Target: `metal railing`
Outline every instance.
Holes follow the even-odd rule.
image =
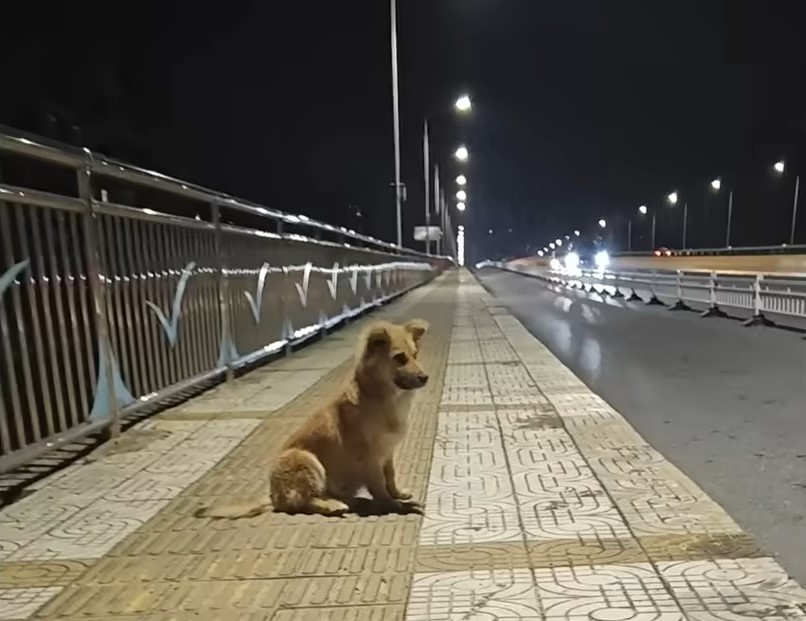
[[[260,358],[286,351],[293,345],[323,333],[337,324],[426,282],[452,263],[446,258],[430,256],[301,216],[285,213],[80,151],[43,144],[26,138],[0,135],[0,155],[38,164],[74,179],[72,193],[0,184],[0,472],[15,468],[54,448],[102,431],[115,435],[123,418],[199,389]],[[0,166],[0,181],[5,181],[10,168]]]
[[[525,267],[512,263],[496,263],[497,268],[538,278],[548,283],[573,289],[582,289],[603,295],[651,304],[669,304],[674,310],[701,309],[703,316],[726,316],[724,309],[740,310],[749,315],[745,325],[772,325],[774,321],[783,323],[789,320],[806,320],[806,275],[799,274],[738,272],[723,273],[714,271],[650,270],[618,271],[553,269],[540,267]]]

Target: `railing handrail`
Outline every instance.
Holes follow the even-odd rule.
[[[704,275],[710,275],[754,278],[758,276],[771,280],[789,279],[806,281],[806,274],[795,272],[769,272],[734,270],[694,268],[677,269],[671,268],[631,268],[627,269],[608,269],[603,272],[596,270],[580,270],[586,274],[622,275],[629,274],[637,274],[644,275],[648,274],[675,275],[679,272],[683,274]],[[552,270],[546,267],[546,270],[568,275],[566,270]]]
[[[678,256],[716,255],[755,254],[773,253],[778,254],[795,254],[806,253],[806,244],[783,244],[779,245],[749,246],[722,248],[695,248],[679,249],[669,248]],[[622,251],[610,253],[615,257],[634,257],[654,256],[654,250],[643,250],[641,251]]]
[[[301,214],[294,214],[271,208],[166,175],[117,161],[92,151],[37,138],[30,138],[0,125],[0,152],[6,152],[58,165],[77,168],[89,164],[91,171],[101,176],[119,179],[143,186],[206,202],[214,203],[260,217],[336,234],[354,241],[398,253],[423,257],[442,258],[365,235],[345,227],[328,224]]]

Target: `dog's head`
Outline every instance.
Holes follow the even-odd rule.
[[[427,383],[428,376],[418,361],[419,343],[428,328],[428,322],[416,318],[402,325],[383,322],[374,323],[367,332],[361,355],[363,366],[379,379],[391,382],[398,388],[404,390],[421,388]]]

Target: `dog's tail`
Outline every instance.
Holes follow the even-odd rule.
[[[254,517],[268,511],[271,506],[271,502],[267,494],[259,497],[231,503],[214,504],[197,509],[194,513],[195,517],[200,518],[223,519],[237,519],[241,518]]]

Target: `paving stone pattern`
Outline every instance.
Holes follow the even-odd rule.
[[[196,506],[213,499],[233,499],[266,493],[268,466],[281,443],[298,422],[337,390],[346,373],[361,321],[284,360],[260,369],[140,425],[97,453],[90,463],[73,466],[39,484],[34,493],[0,513],[0,619],[89,619],[302,621],[615,620],[806,619],[806,594],[699,488],[642,439],[621,416],[588,389],[466,272],[453,272],[378,312],[390,318],[425,317],[433,326],[424,343],[423,362],[433,378],[415,401],[408,434],[396,461],[401,482],[426,504],[425,515],[329,518],[269,513],[249,520],[216,522],[191,517]]]

